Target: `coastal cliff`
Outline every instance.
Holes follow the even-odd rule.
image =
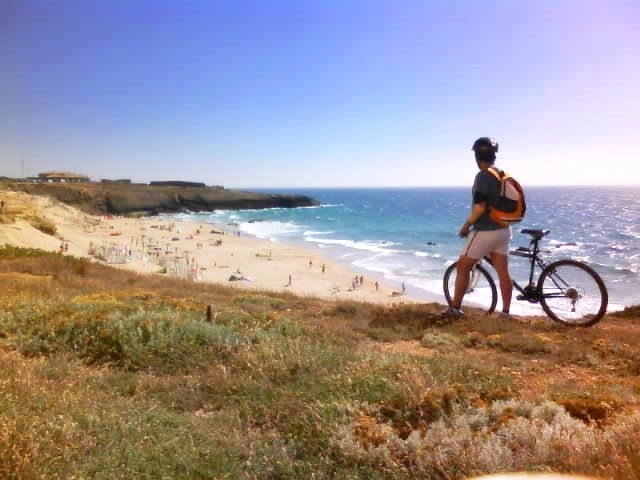
[[[257,209],[282,207],[289,208],[318,205],[314,199],[301,195],[266,194],[262,193],[229,190],[219,187],[204,187],[200,188],[172,186],[154,186],[141,184],[91,183],[51,183],[39,184],[12,182],[6,185],[11,189],[37,195],[46,195],[90,213],[129,214],[139,213],[150,214],[166,213],[184,211],[211,211],[217,209]]]

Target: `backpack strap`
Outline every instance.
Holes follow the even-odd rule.
[[[490,173],[500,182],[501,188],[501,195],[505,195],[505,184],[504,182],[509,178],[511,178],[505,171],[499,170],[496,168],[490,167],[486,170]]]
[[[497,179],[501,182],[509,178],[511,178],[509,174],[502,170],[498,170],[497,168],[490,167],[486,170],[490,173]]]

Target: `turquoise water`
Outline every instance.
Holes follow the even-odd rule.
[[[260,238],[300,245],[320,251],[324,255],[391,284],[405,283],[410,295],[431,300],[442,293],[441,279],[446,266],[456,259],[464,241],[457,237],[457,231],[468,215],[471,201],[469,188],[423,188],[418,189],[308,189],[276,190],[281,193],[299,193],[311,196],[320,202],[321,206],[304,208],[234,211],[217,211],[212,213],[180,214],[178,218],[216,223]],[[543,243],[549,259],[572,258],[584,261],[600,273],[609,289],[611,309],[618,309],[628,305],[640,303],[640,187],[589,187],[539,188],[527,188],[528,210],[525,222],[513,227],[513,246],[527,245],[527,238],[518,232],[522,228],[547,228],[552,232]],[[515,279],[525,281],[528,270],[526,260],[512,256],[511,270]]]

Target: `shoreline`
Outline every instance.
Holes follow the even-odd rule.
[[[385,274],[327,254],[320,248],[298,242],[284,243],[279,239],[262,238],[228,223],[211,219],[195,219],[169,215],[145,217],[93,216],[49,197],[34,196],[20,192],[3,191],[2,196],[11,207],[0,213],[0,246],[6,244],[58,252],[61,244],[68,244],[68,250],[63,252],[79,257],[92,259],[140,273],[158,273],[228,286],[250,292],[284,292],[327,300],[354,301],[386,305],[436,303],[445,306],[444,297],[430,289],[424,289],[406,282],[406,291],[401,291],[402,280],[388,278]],[[513,301],[511,313],[520,316],[543,316],[540,306]],[[58,229],[55,235],[48,235],[35,228],[40,219]],[[627,305],[610,303],[608,312],[623,310]],[[468,299],[465,306],[482,307]],[[356,277],[363,280],[362,284],[353,281]]]
[[[313,244],[307,244],[303,241],[283,241],[263,238],[251,233],[242,230],[237,226],[231,226],[227,223],[219,221],[211,221],[197,222],[180,218],[172,219],[177,223],[188,223],[202,225],[204,224],[209,225],[233,235],[240,232],[241,236],[245,238],[255,239],[256,241],[271,245],[277,245],[284,246],[294,249],[300,249],[312,256],[317,256],[325,259],[325,261],[338,264],[351,271],[353,275],[363,276],[373,282],[377,281],[381,285],[383,284],[392,289],[392,291],[399,292],[402,288],[403,281],[387,278],[384,273],[358,266],[347,261],[343,261],[330,255],[323,254],[323,249]],[[407,283],[405,295],[397,298],[403,298],[408,300],[412,303],[438,303],[446,307],[443,294],[438,294],[428,290]],[[163,214],[168,217],[173,214]],[[311,208],[309,207],[297,207],[300,208]]]
[[[8,243],[13,245],[59,252],[62,245],[63,253],[86,258],[102,257],[105,263],[141,273],[165,273],[195,280],[225,285],[247,291],[289,292],[298,295],[334,300],[367,302],[376,304],[425,303],[424,299],[412,297],[374,275],[354,269],[310,249],[253,237],[245,233],[235,233],[217,224],[164,218],[160,216],[134,218],[114,216],[93,216],[47,197],[38,197],[16,192],[12,195],[11,204],[23,204],[56,227],[56,236],[46,235],[21,219],[12,224],[0,224],[0,244]]]

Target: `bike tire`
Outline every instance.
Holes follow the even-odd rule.
[[[486,311],[489,314],[494,311],[497,304],[497,299],[498,295],[495,283],[492,277],[484,267],[480,265],[476,265],[472,271],[472,275],[469,284],[472,289],[474,284],[474,279],[473,275],[480,275],[477,278],[476,283],[482,279],[486,282],[487,286],[491,292],[491,299],[489,305],[485,305],[480,307]],[[449,306],[451,306],[453,295],[453,287],[455,279],[454,273],[456,272],[457,262],[455,262],[448,267],[443,277],[443,288],[446,301]],[[465,298],[469,292],[469,289],[465,294]]]
[[[537,287],[541,305],[546,314],[552,319],[563,324],[572,326],[589,327],[600,321],[606,312],[608,301],[608,291],[603,281],[597,272],[587,265],[581,262],[573,260],[561,260],[552,263],[544,268],[539,278]],[[580,312],[576,312],[576,303],[586,297],[586,288],[593,294],[592,302],[585,301],[581,304],[584,314],[579,318]],[[561,293],[551,293],[557,290]]]

